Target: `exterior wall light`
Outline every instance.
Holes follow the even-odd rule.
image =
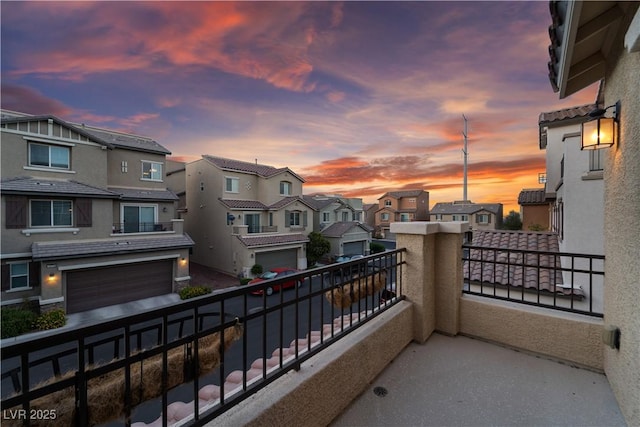
[[[582,123],[581,135],[581,150],[590,149],[588,150],[607,148],[618,143],[619,133],[618,129],[619,123],[620,100],[615,104],[603,109],[599,108],[590,112],[589,116],[595,119]],[[613,117],[604,117],[607,110],[614,108]]]
[[[48,274],[47,281],[50,284],[55,284],[57,280],[56,274],[52,272]]]
[[[180,262],[181,265],[183,266],[187,264],[187,261],[185,257],[181,257]]]

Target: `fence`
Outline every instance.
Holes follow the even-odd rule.
[[[396,250],[326,267],[309,270],[294,275],[227,290],[174,305],[71,330],[56,331],[42,337],[2,344],[2,399],[3,425],[28,425],[41,423],[46,417],[51,425],[97,425],[107,423],[141,426],[147,423],[202,425],[288,372],[397,302],[402,296],[403,250]],[[266,288],[288,287],[293,280],[293,289],[267,295]]]
[[[603,317],[604,256],[596,255],[487,247],[464,244],[463,252],[464,293],[511,301],[598,317]]]

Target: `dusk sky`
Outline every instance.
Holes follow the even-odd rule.
[[[463,113],[469,119],[469,198],[475,202],[505,203],[505,212],[516,209],[519,190],[538,187],[537,174],[545,170],[544,153],[538,149],[538,117],[540,113],[595,102],[596,84],[561,102],[552,90],[547,77],[549,2],[15,2],[1,2],[2,108],[34,114],[51,114],[65,120],[150,136],[169,149],[176,159],[190,161],[207,154],[280,167],[288,166],[305,179],[304,194],[322,192],[360,198],[373,203],[387,191],[420,188],[430,192],[430,205],[462,199]]]

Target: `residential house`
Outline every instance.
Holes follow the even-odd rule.
[[[420,189],[414,190],[394,191],[386,193],[378,199],[378,208],[375,213],[375,233],[381,237],[394,238],[390,231],[390,224],[394,222],[429,221],[429,193]]]
[[[520,207],[520,214],[522,222],[522,229],[533,231],[550,231],[551,204],[546,198],[545,188],[537,189],[524,189],[519,193],[518,200]]]
[[[446,202],[436,203],[432,208],[430,212],[430,220],[438,222],[447,221],[458,221],[469,222],[471,230],[493,230],[501,228],[503,220],[503,205],[487,203],[481,204],[477,204],[470,201],[455,201],[453,202]]]
[[[258,264],[265,269],[272,267],[289,267],[303,269],[307,268],[306,247],[308,233],[312,231],[313,207],[301,197],[304,179],[287,167],[282,168],[206,155],[200,159],[186,164],[186,228],[196,241],[192,257],[195,262],[229,274],[248,276],[253,265]]]
[[[368,203],[363,205],[363,222],[372,229],[375,229],[376,213],[379,205],[376,203]]]
[[[182,232],[182,222],[174,219],[176,196],[165,188],[163,168],[167,149],[149,138],[73,124],[52,116],[35,116],[3,110],[1,123],[2,145],[2,181],[0,187],[2,199],[2,305],[20,304],[25,299],[37,301],[41,309],[64,308],[67,314],[148,297],[170,293],[189,283],[188,253],[193,241]]]
[[[176,211],[180,219],[186,211],[186,163],[184,162],[167,159],[165,162],[166,168],[166,172],[165,177],[167,188],[173,192],[178,198],[177,207]]]
[[[640,85],[637,80],[640,67],[640,2],[578,1],[574,2],[552,1],[550,5],[551,16],[549,78],[553,88],[562,99],[594,83],[605,80],[597,106],[607,110],[606,117],[616,117],[617,141],[606,152],[603,159],[604,207],[604,253],[606,257],[604,285],[604,327],[619,331],[619,346],[605,347],[604,369],[627,423],[633,425],[640,425],[640,348],[638,344],[640,335],[640,316],[637,311],[640,270],[638,259],[638,237],[640,233],[640,186],[633,184],[640,182]],[[597,210],[595,202],[587,208]],[[586,229],[583,234],[590,234],[592,230]]]
[[[604,251],[603,235],[604,219],[604,185],[603,181],[605,162],[609,150],[581,150],[581,124],[590,119],[589,112],[596,108],[596,103],[556,111],[541,113],[539,119],[539,146],[546,151],[546,170],[545,197],[550,200],[552,205],[551,220],[551,230],[558,234],[560,245],[560,251],[602,255]]]
[[[313,230],[319,232],[331,242],[331,251],[329,256],[334,257],[349,254],[368,254],[371,241],[371,229],[361,223],[364,216],[362,199],[356,198],[346,198],[339,196],[316,195],[310,196],[302,196],[308,204],[314,207],[313,216]]]

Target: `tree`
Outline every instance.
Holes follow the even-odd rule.
[[[380,243],[376,242],[372,242],[371,244],[370,242],[370,253],[372,254],[384,252],[386,249],[384,245]]]
[[[511,210],[508,215],[504,218],[503,225],[503,229],[510,230],[522,230],[522,222],[519,213],[513,210]]]
[[[312,232],[308,234],[309,241],[307,244],[307,258],[309,266],[312,266],[325,255],[330,252],[331,248],[330,242],[323,236],[317,232]]]

